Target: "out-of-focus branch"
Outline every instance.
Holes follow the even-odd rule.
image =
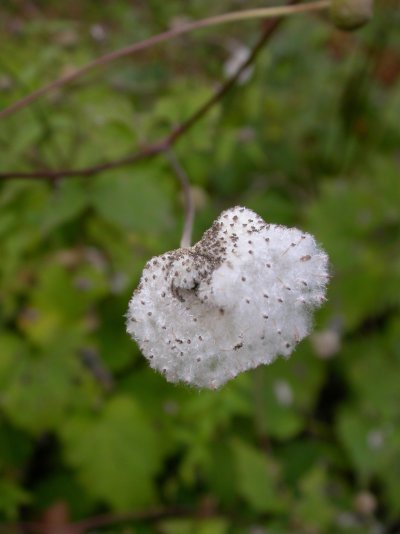
[[[92,347],[82,347],[78,352],[78,356],[80,360],[85,367],[91,374],[96,381],[100,384],[104,391],[108,393],[112,391],[114,384],[112,375],[104,364],[96,350]]]
[[[169,518],[180,517],[191,517],[196,516],[196,512],[192,510],[188,510],[180,508],[165,509],[155,509],[143,512],[120,515],[106,514],[85,519],[71,525],[71,534],[82,534],[91,530],[114,525],[120,523],[126,523],[134,521],[140,521],[153,522]]]
[[[198,29],[223,24],[251,19],[263,18],[263,19],[287,16],[293,14],[321,10],[328,8],[330,4],[330,0],[320,0],[304,4],[253,9],[233,12],[203,19],[185,24],[126,47],[107,54],[96,59],[66,75],[36,90],[19,100],[15,102],[0,112],[0,118],[3,118],[27,106],[45,94],[51,91],[59,88],[81,77],[95,68],[101,67],[114,61],[161,43]]]
[[[6,534],[84,534],[93,530],[124,523],[141,522],[151,523],[170,518],[180,518],[185,517],[198,519],[208,517],[217,517],[215,510],[201,510],[187,509],[176,507],[169,508],[156,508],[139,512],[135,512],[123,514],[114,514],[110,513],[86,518],[76,522],[64,524],[56,527],[40,522],[29,522],[9,524],[0,524],[0,532]]]
[[[164,151],[168,148],[169,145],[164,138],[162,141],[145,146],[134,153],[118,159],[96,165],[78,169],[40,170],[29,172],[4,172],[0,173],[0,179],[11,179],[15,178],[28,179],[38,179],[50,181],[65,177],[88,177],[106,171],[136,163],[141,160],[150,158]]]
[[[234,86],[241,75],[256,59],[263,47],[273,35],[284,19],[282,17],[268,21],[262,34],[254,46],[247,60],[237,69],[235,73],[219,86],[215,92],[191,115],[186,120],[176,127],[165,137],[158,141],[144,146],[136,152],[128,155],[124,157],[92,166],[79,169],[41,170],[26,172],[11,171],[0,173],[0,179],[14,179],[18,178],[29,179],[38,179],[52,181],[60,178],[73,177],[87,177],[95,175],[105,171],[114,169],[134,164],[142,160],[148,159],[166,151],[212,109]]]

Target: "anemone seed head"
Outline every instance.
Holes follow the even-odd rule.
[[[169,382],[182,382],[199,387],[215,389],[242,372],[273,361],[278,355],[289,356],[296,346],[310,331],[312,312],[324,302],[328,277],[328,257],[317,245],[313,236],[297,229],[265,223],[263,219],[251,210],[241,207],[234,207],[222,213],[197,244],[189,248],[181,248],[151,259],[144,268],[140,283],[130,302],[127,317],[127,331],[137,342],[152,368],[162,372]]]

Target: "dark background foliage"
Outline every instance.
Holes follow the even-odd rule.
[[[400,20],[396,2],[381,2],[371,24],[354,34],[333,29],[326,15],[299,15],[286,20],[264,48],[248,77],[244,79],[178,142],[174,151],[190,177],[196,202],[195,240],[222,210],[239,203],[255,210],[267,221],[297,226],[313,233],[330,255],[332,276],[327,303],[317,316],[314,334],[291,357],[240,376],[216,393],[171,385],[152,371],[125,332],[124,313],[146,260],[179,245],[183,214],[180,187],[164,156],[89,177],[66,178],[47,182],[36,180],[2,180],[0,192],[0,518],[9,532],[83,532],[188,534],[379,533],[400,532],[400,320],[399,307],[400,285]],[[239,47],[252,47],[263,25],[253,21],[200,31],[97,70],[0,121],[0,172],[80,168],[123,156],[163,136],[201,105],[225,77],[226,64]],[[250,6],[239,0],[70,2],[3,1],[0,10],[0,108],[101,54],[157,33],[183,21]]]

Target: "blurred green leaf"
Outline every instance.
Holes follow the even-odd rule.
[[[330,526],[334,517],[334,508],[328,495],[329,481],[326,472],[322,466],[315,466],[302,479],[300,484],[301,490],[301,495],[295,506],[294,514],[300,522],[304,531],[311,531],[321,533],[325,532]]]
[[[54,230],[58,226],[66,223],[79,217],[89,205],[88,192],[84,182],[77,179],[66,179],[58,184],[51,195],[43,211],[42,226],[43,232],[48,233]]]
[[[249,505],[259,512],[276,512],[284,509],[286,504],[284,496],[278,489],[279,474],[277,466],[274,461],[265,454],[239,439],[235,439],[232,443],[232,448],[235,459],[236,479],[237,492]]]
[[[159,527],[162,534],[226,534],[228,531],[228,522],[223,519],[216,518],[214,519],[204,519],[200,521],[187,519],[174,519],[162,522]]]
[[[175,143],[174,150],[196,191],[195,240],[224,208],[246,204],[270,222],[309,230],[330,256],[332,278],[327,302],[316,316],[316,325],[338,336],[336,350],[324,353],[304,339],[290,360],[281,359],[252,373],[244,373],[215,393],[170,384],[152,370],[124,330],[126,306],[148,258],[178,247],[184,217],[180,186],[163,155],[99,174],[47,181],[29,179],[1,180],[0,191],[0,520],[33,523],[48,518],[55,502],[64,502],[73,521],[107,517],[120,510],[147,518],[160,512],[162,520],[135,520],[101,527],[113,534],[134,530],[141,533],[164,532],[303,534],[390,532],[399,524],[399,366],[400,222],[399,153],[400,140],[399,11],[380,3],[370,24],[358,34],[342,35],[314,16],[296,16],[280,26],[257,57],[251,78],[235,87]],[[0,172],[79,169],[122,158],[167,136],[203,105],[225,79],[226,62],[257,41],[251,22],[202,30],[97,69],[3,119],[0,131]],[[238,9],[238,1],[189,0],[185,2],[28,2],[0,3],[0,109],[102,55],[186,22]],[[374,501],[369,511],[356,506],[358,492],[368,492]],[[194,512],[190,517],[169,517],[176,508]],[[99,366],[108,380],[99,380]]]
[[[323,367],[320,362],[311,356],[308,344],[304,341],[290,360],[279,359],[271,365],[261,367],[255,371],[253,394],[259,415],[257,417],[260,428],[266,435],[282,439],[288,439],[299,433],[304,427],[306,423],[305,414],[312,409],[315,402],[324,377]]]
[[[100,176],[91,184],[91,201],[95,209],[107,220],[130,231],[148,233],[163,230],[172,224],[171,217],[171,189],[168,182],[162,174],[142,169],[138,167],[131,171],[120,172],[109,175]]]
[[[18,516],[18,511],[20,506],[28,503],[30,499],[28,493],[20,488],[18,485],[4,479],[0,481],[0,517],[3,516],[8,520],[15,520]]]
[[[100,413],[91,417],[77,416],[66,422],[62,430],[66,459],[77,470],[77,475],[89,494],[109,504],[116,510],[127,510],[154,503],[156,499],[156,490],[152,479],[159,469],[162,456],[162,449],[155,429],[132,398],[120,396],[109,401]]]
[[[85,385],[76,380],[79,375],[79,364],[73,352],[68,350],[68,346],[62,346],[45,355],[35,355],[26,349],[14,363],[12,369],[9,371],[5,388],[1,394],[1,404],[4,412],[13,424],[35,434],[51,429],[61,424],[68,409],[75,404],[86,403]]]

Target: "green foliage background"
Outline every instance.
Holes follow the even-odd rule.
[[[250,79],[236,88],[178,143],[175,151],[191,179],[197,203],[196,240],[222,210],[239,203],[253,209],[270,222],[297,226],[313,233],[331,257],[332,276],[327,304],[316,318],[316,335],[303,342],[291,359],[242,375],[215,393],[171,385],[148,368],[143,357],[125,333],[124,314],[145,262],[152,256],[178,246],[182,224],[182,203],[178,184],[163,156],[89,178],[63,179],[51,184],[32,180],[11,180],[0,183],[0,517],[4,523],[33,522],[61,525],[106,513],[115,514],[115,523],[101,528],[104,532],[185,534],[268,533],[363,533],[400,532],[400,186],[400,18],[394,2],[379,6],[372,24],[353,35],[334,30],[325,16],[298,16],[286,21],[260,55]],[[251,46],[261,29],[260,23],[249,22],[198,32],[96,71],[0,122],[0,171],[82,167],[122,156],[166,134],[204,102],[222,78],[233,40]],[[3,2],[0,8],[0,108],[96,56],[161,31],[185,17],[199,18],[245,6],[236,0],[123,2]]]

